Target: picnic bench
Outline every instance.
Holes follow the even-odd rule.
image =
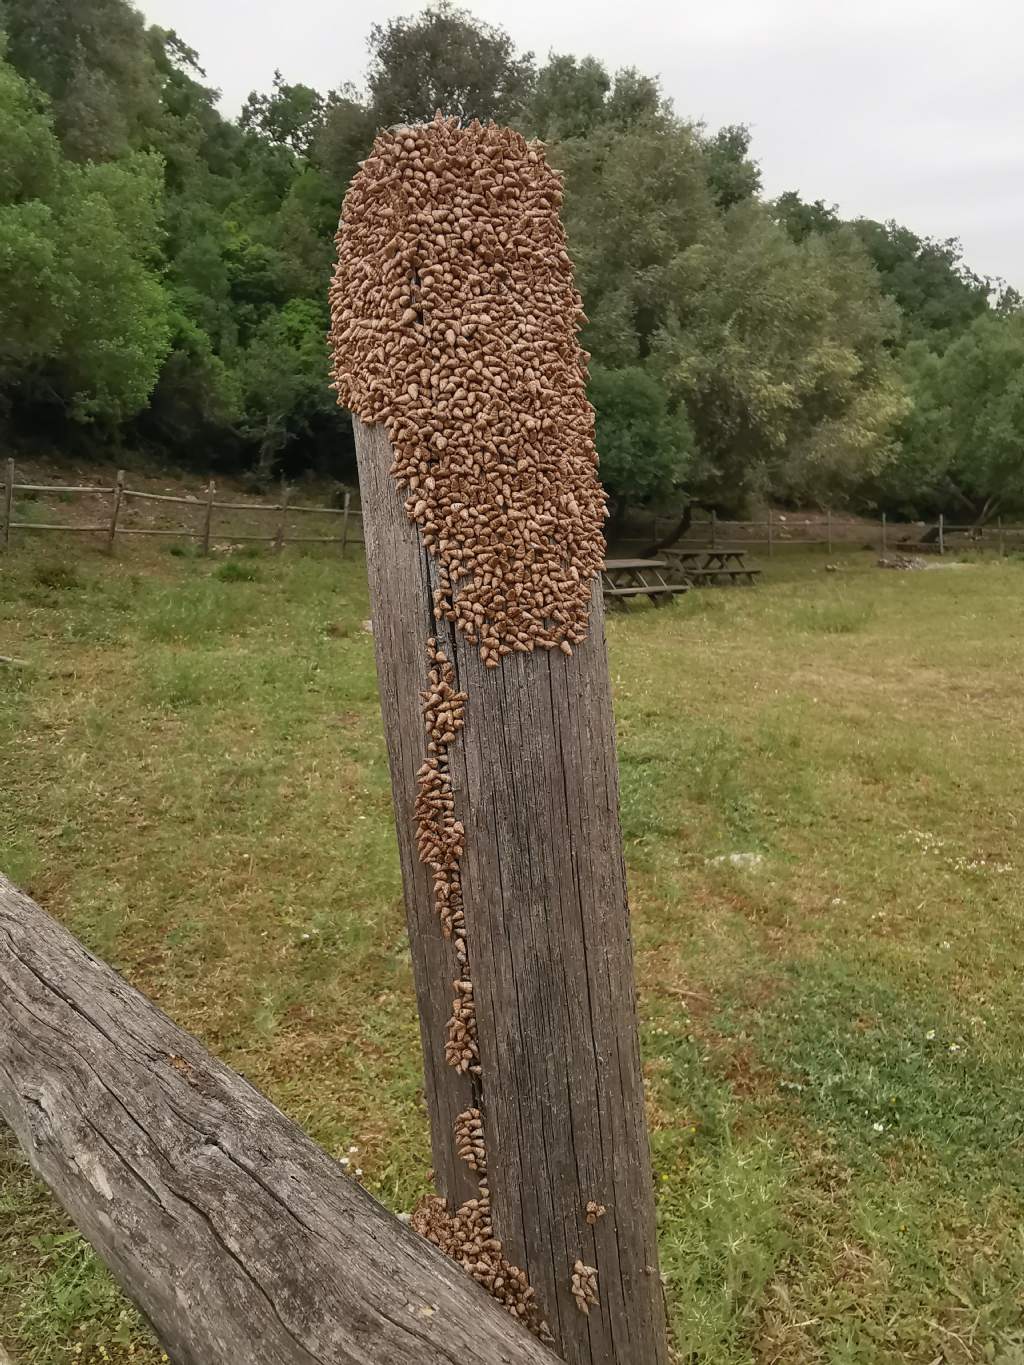
[[[612,559],[606,561],[602,570],[602,590],[606,602],[618,600],[623,602],[627,599],[647,595],[655,605],[661,605],[672,597],[690,590],[688,581],[670,581],[665,572],[668,567],[665,558],[651,559]]]
[[[746,551],[731,549],[705,549],[683,550],[666,549],[662,552],[665,559],[676,573],[695,586],[711,586],[722,583],[746,583],[753,586],[762,570],[746,562]]]

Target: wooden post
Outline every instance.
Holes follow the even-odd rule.
[[[390,471],[394,455],[383,429],[354,422],[375,643],[423,1044],[435,1179],[450,1207],[478,1195],[476,1184],[451,1138],[457,1116],[471,1106],[483,1112],[493,1226],[506,1258],[525,1271],[561,1356],[573,1365],[666,1365],[663,1293],[658,1269],[650,1156],[646,1131],[620,827],[613,722],[599,578],[594,580],[589,633],[569,657],[558,651],[513,652],[491,670],[455,628],[432,618],[436,565],[409,519]],[[459,686],[467,695],[465,728],[448,750],[457,815],[466,828],[461,872],[482,1074],[480,1080],[445,1065],[445,1040],[454,980],[461,974],[453,942],[443,937],[432,897],[432,873],[417,859],[415,805],[424,745],[420,692],[426,680],[425,640],[433,634],[455,667]],[[598,1303],[584,1316],[571,1293],[575,1263],[597,1268]]]
[[[125,476],[125,470],[118,470],[112,493],[112,505],[110,521],[107,536],[107,553],[112,555],[114,551],[118,519],[123,499]]]
[[[717,519],[715,510],[713,508],[710,515],[710,548],[713,552],[717,547]]]
[[[3,546],[5,550],[9,548],[12,516],[15,468],[13,459],[8,459],[7,463],[4,499]]]
[[[940,513],[938,524],[938,543],[940,556],[944,555],[945,551],[944,524],[944,514]]]
[[[774,543],[773,530],[773,508],[769,505],[767,516],[768,548],[768,553],[769,559],[773,554]]]
[[[341,551],[343,558],[346,552],[348,537],[351,497],[351,492],[347,490],[344,498],[341,543]]]
[[[833,551],[833,536],[832,513],[831,506],[827,510],[827,552],[830,556]]]
[[[202,551],[203,555],[209,555],[211,544],[212,523],[214,507],[215,491],[215,482],[210,478],[208,485],[204,517],[202,543]]]
[[[998,535],[999,551],[1000,557],[1005,557],[1005,534],[1002,516],[999,516],[997,520]]]
[[[289,499],[289,488],[282,475],[281,488],[280,517],[273,545],[274,552],[279,554],[282,550],[285,542],[287,510]]]
[[[883,510],[881,518],[881,552],[883,557],[887,555],[887,515]]]
[[[153,1327],[176,1365],[558,1365],[553,1355],[439,1252],[388,1212],[249,1083],[213,1056],[0,875],[0,1111],[38,1172]]]

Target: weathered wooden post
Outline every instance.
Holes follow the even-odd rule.
[[[202,553],[207,556],[210,552],[215,493],[215,482],[211,478],[208,483],[204,515],[202,537]]]
[[[125,476],[125,470],[118,470],[112,492],[112,499],[111,514],[107,534],[107,553],[112,555],[114,552],[118,521],[123,499]]]
[[[883,510],[881,518],[881,551],[883,558],[887,553],[887,514]]]
[[[341,552],[343,558],[347,549],[351,503],[351,492],[347,490],[344,497],[342,526],[341,543]]]
[[[286,527],[290,490],[283,475],[281,481],[281,501],[279,507],[280,515],[273,543],[273,551],[278,554],[283,550],[286,534]]]
[[[585,397],[585,360],[575,339],[580,309],[558,214],[562,191],[540,148],[505,130],[440,121],[380,136],[346,197],[332,299],[335,374],[340,400],[353,410],[377,659],[420,1016],[438,1195],[415,1212],[414,1223],[573,1365],[663,1365],[667,1358],[619,822],[614,733],[599,584],[605,499],[596,478],[592,412]]]
[[[940,556],[944,555],[945,551],[945,531],[944,514],[940,512],[938,522],[938,548]]]
[[[6,478],[4,492],[3,523],[3,546],[5,550],[9,548],[12,516],[15,469],[14,459],[8,459],[6,469]]]

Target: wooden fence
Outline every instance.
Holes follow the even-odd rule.
[[[287,544],[338,545],[343,555],[349,544],[364,544],[362,509],[348,491],[341,507],[312,506],[291,502],[292,490],[283,482],[277,503],[217,501],[215,481],[209,480],[203,497],[195,498],[136,490],[126,486],[124,470],[119,472],[113,485],[65,485],[16,482],[14,460],[7,461],[0,512],[0,551],[10,548],[14,531],[84,533],[103,537],[106,549],[112,554],[119,536],[151,536],[197,540],[206,554],[217,536],[232,544],[245,542],[264,543],[279,551]],[[1007,525],[999,518],[983,527],[947,522],[942,515],[934,522],[891,521],[884,513],[879,520],[854,519],[827,511],[820,513],[784,513],[769,509],[761,520],[720,520],[714,512],[692,524],[679,546],[713,549],[763,549],[771,558],[777,550],[793,546],[825,548],[830,554],[840,548],[869,548],[882,554],[959,553],[968,550],[1000,554],[1024,553],[1024,526]],[[16,494],[38,497],[93,497],[106,500],[95,523],[84,525],[16,518]],[[194,527],[145,527],[126,524],[125,516],[133,502],[184,506],[197,514]],[[644,547],[668,534],[679,518],[637,513],[616,543]],[[296,535],[288,520],[310,516],[341,519],[336,535]],[[272,529],[263,535],[225,525],[218,513],[274,518]]]
[[[252,542],[269,544],[278,552],[287,544],[315,544],[338,545],[343,555],[349,544],[362,544],[362,512],[346,491],[342,507],[309,506],[291,502],[292,490],[283,481],[278,503],[217,501],[215,481],[209,480],[203,497],[195,498],[144,491],[127,487],[124,471],[119,471],[112,486],[17,483],[14,461],[8,459],[3,486],[2,517],[0,524],[0,550],[10,549],[13,531],[95,534],[102,537],[108,553],[113,553],[119,536],[154,536],[196,540],[207,554],[216,535],[231,543]],[[95,523],[80,525],[68,522],[17,519],[15,500],[17,494],[65,499],[91,497],[104,500]],[[196,514],[194,526],[159,527],[127,525],[124,517],[133,502],[185,506]],[[290,519],[311,516],[341,519],[337,535],[298,535],[288,529]],[[224,525],[218,512],[273,517],[273,529],[262,535]]]
[[[982,526],[949,523],[942,515],[933,522],[892,521],[884,513],[879,520],[857,519],[826,511],[819,514],[781,513],[770,508],[763,519],[747,521],[720,520],[713,511],[704,519],[694,520],[686,535],[677,542],[680,547],[719,549],[763,548],[770,558],[779,549],[795,546],[825,548],[829,554],[838,549],[865,548],[878,551],[881,555],[961,552],[967,549],[1003,554],[1024,552],[1024,526],[1007,525],[1001,518]],[[667,535],[679,520],[651,514],[643,523],[632,521],[622,543],[648,545]]]

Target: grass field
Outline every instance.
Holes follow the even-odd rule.
[[[678,1359],[688,1365],[1024,1363],[1024,762],[1024,562],[984,563],[909,574],[876,570],[870,556],[849,555],[837,574],[807,556],[774,564],[758,589],[700,591],[662,611],[640,608],[609,622],[662,1253]],[[28,658],[30,669],[0,668],[0,866],[94,949],[272,1097],[391,1207],[408,1208],[424,1191],[429,1160],[411,979],[361,564],[320,557],[202,559],[136,551],[117,563],[79,547],[56,559],[53,541],[16,551],[0,568],[0,652]],[[13,1150],[0,1137],[0,1340],[18,1365],[160,1360],[158,1349]]]

